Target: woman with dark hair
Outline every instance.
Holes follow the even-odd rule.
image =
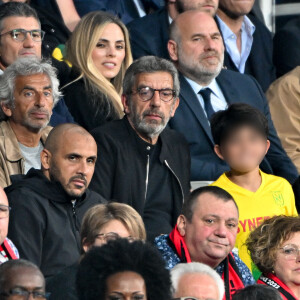
[[[283,299],[292,300],[300,299],[300,217],[282,216],[275,216],[267,220],[253,231],[249,236],[246,242],[246,246],[250,252],[252,261],[262,273],[257,283],[267,285],[279,291]]]
[[[254,300],[252,299],[259,300],[282,300],[280,293],[276,290],[268,286],[261,285],[255,284],[256,285],[251,285],[246,287],[246,288],[239,290],[233,295],[232,300]]]
[[[80,300],[122,300],[126,299],[139,300],[166,300],[171,299],[170,291],[171,285],[169,271],[164,268],[164,262],[159,253],[152,245],[139,241],[130,242],[124,238],[119,240],[111,241],[100,247],[95,247],[90,250],[82,260],[78,269],[76,284],[79,297]]]

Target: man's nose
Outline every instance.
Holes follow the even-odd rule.
[[[34,47],[34,43],[35,43],[32,38],[29,32],[27,32],[26,35],[25,40],[23,42],[23,46],[26,48],[30,48]]]
[[[215,233],[215,234],[220,237],[226,237],[227,235],[227,229],[226,224],[221,223],[220,222],[216,228]]]
[[[151,106],[160,107],[161,105],[161,101],[159,91],[154,91],[154,94],[151,100],[150,101]]]

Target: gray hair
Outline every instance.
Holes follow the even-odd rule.
[[[176,99],[179,96],[180,86],[178,75],[178,72],[176,68],[173,63],[165,59],[154,56],[144,56],[134,61],[127,70],[124,77],[123,82],[123,93],[126,95],[130,95],[134,86],[136,77],[138,74],[145,73],[165,72],[169,73],[172,77],[173,81],[173,88],[175,91],[175,95]]]
[[[6,287],[4,286],[7,284],[7,280],[8,272],[12,270],[16,270],[22,268],[32,269],[37,271],[44,280],[44,277],[42,273],[38,267],[36,265],[29,261],[24,259],[18,259],[16,260],[10,260],[0,265],[0,292],[4,291]]]
[[[178,284],[181,278],[186,274],[193,274],[206,275],[212,278],[216,284],[219,292],[219,296],[218,300],[222,300],[225,292],[224,283],[218,273],[209,266],[201,263],[195,262],[191,262],[193,263],[181,263],[177,265],[171,270],[172,292],[174,295],[178,288]]]
[[[0,5],[0,31],[2,31],[3,27],[3,20],[8,17],[32,17],[36,19],[40,26],[40,22],[36,11],[31,7],[28,4],[19,2],[9,2]]]
[[[14,107],[14,93],[16,77],[21,76],[26,76],[38,74],[44,74],[48,76],[51,82],[53,101],[53,108],[59,100],[61,96],[61,92],[59,90],[59,81],[57,78],[57,70],[47,61],[34,57],[28,58],[18,58],[15,62],[5,69],[3,73],[0,77],[0,103],[8,105],[10,107]],[[6,120],[7,118],[2,109],[0,109],[0,121]]]

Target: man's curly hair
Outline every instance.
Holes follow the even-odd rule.
[[[147,300],[167,300],[171,299],[170,290],[171,292],[171,283],[169,271],[164,268],[165,264],[158,251],[152,245],[139,241],[130,242],[125,239],[119,239],[108,243],[100,247],[94,247],[88,251],[80,263],[77,275],[76,284],[79,297],[80,300],[94,300],[105,299],[106,283],[108,277],[120,272],[131,271],[139,274],[145,281],[147,296]]]

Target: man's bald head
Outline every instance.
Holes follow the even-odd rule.
[[[44,174],[49,180],[59,182],[70,197],[81,197],[87,188],[93,175],[97,156],[97,146],[93,137],[83,128],[74,124],[63,124],[54,128],[50,133],[46,141],[44,149],[41,154],[42,169]]]
[[[178,15],[171,25],[170,30],[170,39],[168,42],[168,50],[171,58],[181,73],[192,80],[203,86],[207,86],[220,72],[222,68],[224,59],[224,46],[221,34],[213,17],[209,14],[205,12],[197,10],[190,10]]]
[[[170,28],[170,39],[175,41],[178,42],[181,40],[181,36],[186,32],[190,32],[192,30],[192,26],[194,26],[198,23],[215,25],[217,31],[219,31],[218,27],[213,17],[208,13],[204,11],[200,10],[189,10],[187,11],[182,13],[177,16],[175,20],[171,23]],[[205,31],[205,28],[202,29]]]
[[[66,124],[61,124],[52,129],[47,138],[44,148],[48,150],[51,154],[54,154],[57,150],[63,143],[65,137],[67,136],[71,136],[79,134],[84,136],[89,137],[94,140],[90,133],[82,127],[78,125],[70,123],[64,123]]]

